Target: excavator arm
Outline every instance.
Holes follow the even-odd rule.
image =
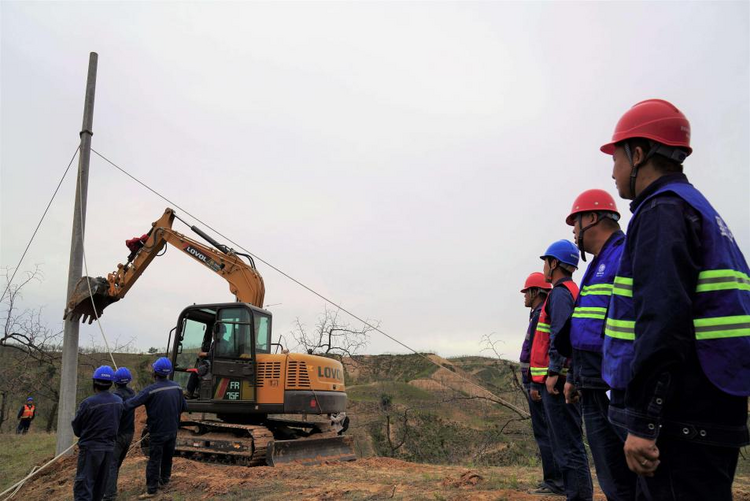
[[[262,309],[265,290],[262,277],[255,268],[251,257],[247,256],[249,263],[245,262],[238,253],[214,240],[195,226],[190,228],[214,246],[207,245],[171,229],[176,216],[172,209],[167,208],[164,213],[152,226],[143,245],[132,254],[126,264],[118,264],[117,269],[105,278],[82,277],[77,284],[74,293],[67,304],[64,317],[91,323],[109,305],[122,299],[164,247],[168,244],[186,254],[220,276],[228,282],[230,291],[236,297],[237,301],[249,303]]]

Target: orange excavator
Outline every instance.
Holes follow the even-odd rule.
[[[172,230],[175,218],[182,220],[168,207],[147,234],[126,242],[131,252],[126,264],[118,264],[117,269],[106,278],[83,277],[77,284],[75,293],[67,305],[64,317],[91,322],[111,304],[122,299],[150,264],[168,244],[187,255],[227,281],[236,302],[193,305],[187,307],[179,314],[176,326],[169,334],[168,349],[175,370],[171,377],[183,387],[188,397],[188,413],[183,416],[175,450],[180,454],[195,459],[251,465],[355,459],[351,438],[342,434],[348,426],[343,365],[336,360],[311,354],[293,354],[274,341],[271,334],[272,314],[262,308],[265,288],[251,256],[240,253],[218,242],[194,225],[189,227],[210,246]]]

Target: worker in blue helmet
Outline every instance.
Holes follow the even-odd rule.
[[[566,403],[563,390],[570,363],[568,359],[557,351],[554,340],[566,328],[573,313],[578,290],[572,276],[578,266],[579,252],[575,244],[566,240],[560,240],[551,244],[540,258],[544,261],[543,272],[545,279],[553,286],[542,308],[533,341],[529,369],[533,385],[530,394],[532,398],[541,397],[552,441],[554,458],[562,474],[565,493],[569,500],[592,500],[593,488],[586,450],[583,443],[580,403]]]
[[[32,397],[28,397],[25,404],[20,407],[17,417],[19,421],[16,432],[18,434],[26,434],[30,427],[31,422],[35,418],[36,412],[34,401]]]
[[[101,366],[95,370],[92,377],[94,394],[81,402],[72,424],[73,431],[79,439],[78,444],[79,450],[77,468],[73,490],[75,501],[102,500],[106,489],[110,465],[123,411],[123,400],[109,391],[115,379],[115,373],[110,366]]]
[[[146,492],[138,498],[145,499],[155,497],[158,489],[166,487],[171,477],[172,461],[175,449],[176,439],[181,413],[187,410],[187,404],[180,385],[168,379],[173,370],[170,360],[164,356],[155,361],[152,366],[155,382],[142,390],[138,395],[128,400],[125,405],[127,411],[145,404],[147,413],[147,428],[149,435],[149,458],[146,469]]]
[[[113,455],[110,466],[110,473],[104,497],[104,501],[110,501],[116,499],[117,495],[117,483],[119,474],[119,470],[126,456],[133,438],[134,432],[134,409],[128,409],[123,412],[117,437],[116,437]],[[120,366],[114,374],[115,394],[125,401],[133,397],[135,393],[128,385],[132,380],[132,375],[128,368]]]

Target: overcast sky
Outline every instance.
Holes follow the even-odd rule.
[[[288,3],[1,2],[1,143],[0,266],[15,266],[79,140],[89,51],[100,54],[92,147],[258,255],[363,317],[380,320],[384,330],[416,349],[448,356],[480,353],[482,335],[495,333],[505,357],[517,358],[528,318],[519,290],[529,272],[542,270],[539,256],[551,241],[572,236],[564,220],[577,193],[601,187],[616,196],[609,157],[599,152],[623,112],[640,100],[656,97],[672,100],[691,120],[694,153],[686,162],[686,174],[724,216],[746,256],[750,255],[750,34],[748,2]],[[232,301],[227,284],[174,249],[155,261],[124,300],[108,308],[102,320],[109,338],[134,339],[137,347],[162,346],[181,309],[191,303]],[[128,255],[124,240],[146,232],[167,205],[92,154],[86,238],[89,274],[104,276]],[[75,181],[71,171],[21,268],[42,267],[44,282],[26,287],[23,305],[43,308],[50,327],[60,328],[65,296]],[[325,303],[260,263],[276,335],[288,335],[295,318],[313,326]],[[374,333],[368,352],[404,352],[399,345]],[[101,342],[96,326],[82,326],[81,343]],[[618,199],[625,223],[630,218],[625,201]]]

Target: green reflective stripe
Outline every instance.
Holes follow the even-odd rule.
[[[632,297],[633,279],[631,278],[616,276],[614,281],[613,290],[613,294],[628,297]]]
[[[607,312],[607,308],[601,307],[576,307],[572,316],[574,318],[587,318],[598,319],[605,320]]]
[[[694,319],[695,332],[697,340],[704,340],[750,336],[750,316],[746,315]]]
[[[623,320],[618,320],[607,318],[605,329],[605,335],[614,338],[623,340],[634,341],[635,337],[635,321]]]
[[[581,296],[594,295],[611,295],[613,290],[614,284],[594,284],[596,285],[584,286],[580,293]]]
[[[750,291],[750,276],[742,272],[729,269],[723,269],[721,270],[710,270],[704,271],[699,274],[696,290],[696,292],[707,292],[723,290],[737,290]]]
[[[530,373],[535,376],[542,375],[546,375],[548,370],[548,367],[539,368],[533,367],[530,368]]]
[[[542,323],[538,323],[537,326],[537,330],[541,332],[545,332],[549,333],[550,331],[550,324]]]

